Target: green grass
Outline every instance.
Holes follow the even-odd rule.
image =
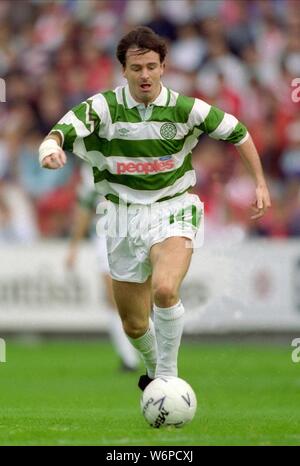
[[[192,423],[181,429],[153,429],[147,425],[140,413],[139,405],[140,393],[136,386],[137,374],[123,374],[118,371],[118,362],[108,342],[52,342],[30,345],[7,341],[7,362],[0,364],[0,445],[157,445],[300,445],[300,363],[296,364],[291,362],[291,351],[290,347],[262,346],[246,346],[230,344],[204,345],[183,341],[180,356],[180,376],[185,379],[193,386],[198,398],[198,410]]]

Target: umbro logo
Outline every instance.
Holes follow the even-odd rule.
[[[118,133],[123,136],[126,136],[130,131],[128,129],[124,128],[120,128],[119,130],[118,128]]]

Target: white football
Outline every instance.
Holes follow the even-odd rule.
[[[158,428],[162,426],[168,426],[172,425],[177,427],[181,427],[191,421],[195,414],[197,406],[197,401],[196,396],[191,386],[185,381],[177,377],[156,377],[145,389],[141,398],[141,408],[143,415],[148,423],[153,427]]]

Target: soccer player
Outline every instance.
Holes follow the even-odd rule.
[[[177,359],[184,322],[184,306],[180,299],[180,286],[190,264],[194,242],[202,212],[202,204],[197,196],[187,192],[195,183],[195,173],[192,166],[192,151],[202,133],[234,144],[253,178],[256,188],[252,219],[260,218],[270,206],[270,198],[259,156],[250,135],[244,125],[233,116],[198,99],[179,95],[176,91],[166,88],[161,81],[165,66],[166,48],[165,42],[148,27],[137,27],[122,38],[117,47],[116,55],[122,66],[127,85],[97,94],[70,110],[55,126],[40,146],[39,159],[42,166],[51,169],[63,167],[66,162],[65,150],[70,151],[87,161],[93,168],[95,186],[98,192],[107,198],[118,214],[127,205],[127,235],[120,234],[121,222],[113,235],[108,229],[107,241],[108,257],[113,284],[114,295],[125,332],[133,345],[141,353],[147,372],[139,378],[139,387],[143,390],[152,379],[159,376],[178,376]],[[153,303],[154,322],[149,318]]]
[[[136,351],[126,337],[115,303],[112,290],[112,281],[109,272],[109,266],[107,258],[107,253],[105,237],[102,235],[93,235],[93,240],[99,272],[99,277],[102,281],[104,289],[107,306],[109,311],[107,316],[108,332],[113,346],[121,361],[120,369],[125,372],[136,371],[139,365],[139,359]],[[77,257],[80,243],[91,226],[94,223],[96,208],[101,196],[95,190],[91,170],[86,163],[82,168],[81,173],[81,180],[78,192],[78,199],[70,242],[66,258],[66,265],[70,270],[74,267]]]

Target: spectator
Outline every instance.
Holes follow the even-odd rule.
[[[65,112],[66,108],[72,107],[94,93],[119,85],[124,80],[113,55],[114,45],[124,30],[137,24],[147,24],[169,40],[168,71],[163,81],[184,94],[202,98],[230,113],[237,115],[249,127],[261,155],[264,166],[274,187],[274,208],[256,230],[248,223],[243,224],[250,234],[260,234],[280,236],[299,235],[299,182],[300,164],[299,121],[300,103],[292,100],[292,80],[300,74],[300,13],[298,2],[218,0],[142,0],[132,0],[96,1],[92,0],[28,1],[24,9],[22,2],[2,0],[0,4],[0,77],[6,80],[6,102],[0,103],[0,177],[2,181],[0,209],[2,237],[22,238],[21,234],[12,218],[20,218],[14,203],[6,202],[3,196],[10,192],[13,200],[19,198],[28,210],[31,226],[27,228],[28,237],[35,237],[34,228],[38,225],[43,235],[67,235],[69,215],[72,209],[77,180],[77,167],[69,163],[67,172],[61,171],[57,177],[47,172],[47,180],[37,164],[35,151],[39,140]],[[197,187],[207,206],[209,222],[216,225],[247,221],[241,217],[242,205],[237,209],[230,185],[236,171],[235,158],[222,147],[218,149],[202,141],[198,149],[204,152],[195,159],[200,178]],[[222,161],[225,156],[231,159],[231,172],[223,172]],[[51,214],[55,196],[60,206],[58,218]],[[240,190],[245,196],[247,183],[244,179]],[[67,180],[66,191],[61,190],[62,179]],[[227,213],[224,219],[218,215],[223,208]],[[226,196],[220,195],[225,187]],[[51,221],[44,223],[47,215]]]

